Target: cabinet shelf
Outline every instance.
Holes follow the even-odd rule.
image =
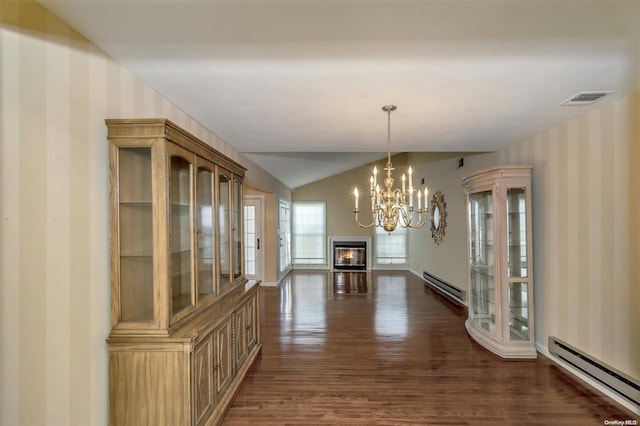
[[[180,204],[172,203],[171,205],[172,209],[181,210],[190,212],[191,208],[191,205],[189,204]]]
[[[131,258],[145,258],[152,259],[153,257],[154,256],[150,253],[128,253],[124,254],[121,254],[120,258],[122,259]]]
[[[134,207],[147,208],[151,208],[153,204],[152,201],[120,201],[119,204],[122,207]]]
[[[488,267],[484,268],[478,268],[475,264],[471,269],[470,273],[473,274],[483,275],[484,276],[493,278],[494,277],[493,270]]]

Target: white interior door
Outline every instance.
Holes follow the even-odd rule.
[[[245,252],[245,275],[247,279],[263,280],[264,262],[263,237],[262,233],[263,225],[263,201],[261,197],[247,196],[244,203],[244,210]]]

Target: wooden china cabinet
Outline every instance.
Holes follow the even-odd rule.
[[[245,280],[243,273],[242,209],[244,168],[240,165],[166,119],[107,119],[110,155],[111,241],[111,305],[112,329],[107,339],[109,353],[110,425],[192,425],[215,424],[220,421],[245,375],[261,350],[259,322],[258,282]]]
[[[532,259],[531,166],[506,166],[481,171],[463,180],[467,203],[469,287],[469,317],[465,325],[470,336],[489,350],[504,358],[536,358],[537,354],[534,339],[533,268]]]

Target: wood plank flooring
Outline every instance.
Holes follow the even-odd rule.
[[[464,329],[465,309],[452,304],[410,273],[397,271],[349,273],[336,276],[328,272],[295,271],[277,288],[261,288],[261,320],[263,347],[262,355],[251,369],[224,421],[225,425],[377,424],[382,425],[412,424],[427,425],[604,425],[606,420],[639,420],[636,415],[571,377],[541,355],[537,360],[505,361],[494,356],[471,340]]]

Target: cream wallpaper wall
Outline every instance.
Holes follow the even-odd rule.
[[[640,379],[640,269],[638,261],[640,253],[640,204],[637,193],[640,180],[640,92],[621,99],[602,103],[601,107],[500,152],[500,163],[505,164],[533,164],[534,275],[536,290],[536,342],[546,348],[548,335],[555,336],[635,378]]]
[[[290,190],[250,162],[122,67],[35,2],[28,0],[2,0],[0,4],[0,297],[0,425],[103,425],[108,423],[108,367],[106,337],[110,329],[108,186],[108,157],[105,118],[140,117],[167,117],[249,169],[246,181],[290,199]]]
[[[500,165],[533,165],[532,189],[536,342],[545,351],[549,336],[555,336],[636,379],[640,379],[640,296],[640,202],[637,193],[640,174],[640,93],[612,101],[603,100],[600,107],[540,134],[495,153],[473,156],[465,155],[465,167],[456,170],[455,161],[446,155],[411,154],[409,159],[414,165],[417,176],[425,175],[432,191],[440,189],[445,195],[449,214],[445,240],[439,247],[434,244],[428,229],[410,233],[410,269],[419,274],[426,270],[467,291],[466,227],[461,182],[463,177],[484,168]]]
[[[430,229],[430,222],[420,229],[412,230],[409,234],[410,255],[409,266],[414,273],[420,276],[426,271],[468,293],[466,233],[466,208],[462,183],[462,179],[475,171],[496,165],[498,158],[497,153],[410,153],[409,161],[415,171],[414,176],[419,180],[424,178],[430,193],[429,201],[436,191],[441,191],[447,204],[447,225],[444,238],[439,246],[434,243]],[[458,168],[457,163],[458,158],[463,158],[464,167]]]

